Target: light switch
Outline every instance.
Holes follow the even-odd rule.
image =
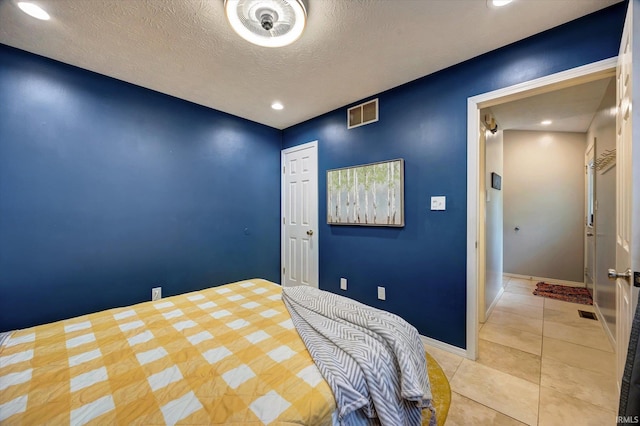
[[[432,196],[431,199],[431,210],[434,211],[439,211],[446,210],[446,197],[444,196]]]
[[[347,290],[347,279],[345,278],[340,278],[340,288],[343,290]]]

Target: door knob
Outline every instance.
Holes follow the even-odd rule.
[[[610,280],[616,280],[614,279],[620,278],[628,280],[631,278],[631,270],[630,268],[625,271],[626,272],[620,273],[619,273],[614,269],[608,269],[608,273],[607,275]]]
[[[307,235],[312,236],[313,234],[313,230],[309,230],[305,233],[307,233]]]

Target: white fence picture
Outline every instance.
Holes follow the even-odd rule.
[[[389,161],[331,170],[327,170],[327,223],[333,225],[352,225],[391,226],[400,227],[404,226],[404,159],[398,159]]]

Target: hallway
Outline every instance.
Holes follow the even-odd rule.
[[[441,365],[451,383],[452,402],[446,425],[559,425],[574,424],[599,426],[614,425],[618,402],[615,380],[615,355],[600,322],[579,317],[577,309],[594,312],[594,307],[533,296],[536,281],[504,277],[505,290],[485,324],[481,325],[479,333],[479,356],[475,362],[427,345],[425,347]]]

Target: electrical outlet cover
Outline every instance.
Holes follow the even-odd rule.
[[[381,300],[386,300],[386,294],[385,287],[378,286],[377,288],[378,290],[378,299]]]
[[[155,287],[157,288],[152,288],[152,299],[150,300],[154,301],[158,300],[162,298],[162,292],[161,287]]]
[[[444,196],[432,196],[431,199],[431,210],[434,211],[439,211],[446,210],[446,197]]]
[[[340,281],[340,286],[341,290],[347,290],[347,279],[345,278],[341,278]]]

